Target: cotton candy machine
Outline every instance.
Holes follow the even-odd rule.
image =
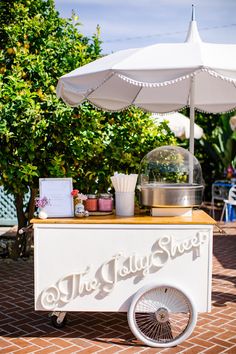
[[[188,150],[175,146],[162,146],[164,147],[157,148],[148,153],[142,160],[140,166],[140,170],[138,180],[138,189],[140,193],[140,205],[156,208],[190,208],[200,206],[202,202],[203,190],[204,190],[201,167],[197,159]]]

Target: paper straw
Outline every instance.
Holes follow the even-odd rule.
[[[112,184],[116,192],[134,192],[137,181],[138,174],[133,174],[127,175],[120,173],[115,173],[114,176],[111,177]]]

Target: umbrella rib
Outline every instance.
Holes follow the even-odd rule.
[[[141,86],[136,94],[133,99],[131,103],[131,105],[134,105],[134,103],[136,99],[143,87]]]
[[[105,83],[109,80],[111,79],[114,74],[114,72],[112,72],[107,78],[102,81],[102,83],[101,83],[97,86],[94,88],[90,89],[88,94],[84,95],[84,98],[87,99],[88,99],[91,94]]]

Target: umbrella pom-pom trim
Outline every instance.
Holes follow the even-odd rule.
[[[132,79],[122,74],[116,74],[119,78],[133,85],[152,88],[156,87],[160,87],[174,84],[183,80],[185,80],[195,76],[202,72],[206,72],[210,75],[223,80],[234,83],[236,86],[236,79],[233,79],[225,76],[207,68],[201,68],[201,69],[194,71],[194,72],[187,75],[181,76],[175,79],[162,82],[144,82]]]

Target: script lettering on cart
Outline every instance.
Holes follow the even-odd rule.
[[[194,237],[177,241],[170,235],[163,236],[156,241],[152,247],[150,253],[142,255],[135,252],[128,256],[123,252],[119,252],[101,265],[98,270],[93,271],[92,265],[87,266],[85,269],[77,273],[68,274],[58,280],[56,284],[49,287],[42,292],[41,297],[41,302],[43,307],[48,310],[52,310],[56,307],[63,305],[72,301],[79,296],[87,295],[94,292],[106,294],[111,292],[119,281],[132,277],[139,276],[144,277],[153,271],[154,272],[161,268],[170,261],[186,253],[192,252],[195,257],[200,256],[200,246],[208,241],[208,232],[198,232]]]

